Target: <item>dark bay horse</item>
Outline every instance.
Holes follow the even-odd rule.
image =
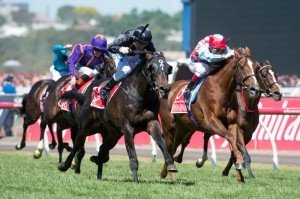
[[[233,96],[234,100],[232,100],[231,106],[238,106],[238,113],[229,113],[228,115],[234,114],[238,118],[234,119],[238,122],[238,141],[237,139],[239,149],[242,153],[248,172],[250,178],[254,178],[254,176],[250,166],[251,160],[250,156],[245,146],[250,141],[253,134],[259,122],[259,114],[257,106],[261,96],[260,94],[257,99],[250,98],[241,88],[237,88],[237,90]],[[256,74],[260,87],[261,91],[268,97],[273,97],[275,101],[280,101],[282,96],[279,85],[277,81],[275,73],[272,69],[271,64],[267,61],[256,69]],[[207,151],[209,138],[211,137],[211,134],[204,133],[204,138],[203,153],[202,157],[196,161],[196,167],[201,168],[207,159]],[[180,153],[175,157],[175,161],[181,163],[185,147],[189,144],[190,137],[182,144]],[[230,169],[234,162],[234,156],[232,155],[227,166],[223,171],[223,175],[226,176],[228,175]],[[234,111],[237,109],[233,109],[230,111]]]
[[[20,144],[15,146],[16,149],[19,150],[23,149],[26,145],[26,138],[27,130],[28,126],[33,124],[37,122],[37,120],[41,117],[43,112],[41,109],[41,101],[42,97],[46,91],[47,88],[55,84],[55,81],[50,79],[44,79],[46,80],[41,80],[35,83],[32,87],[29,93],[25,95],[22,101],[22,107],[20,110],[20,114],[24,117],[23,128],[23,132],[22,139]],[[51,125],[48,125],[52,138],[52,142],[53,143],[49,144],[49,148],[54,149],[57,144],[54,138],[53,130]],[[41,140],[43,140],[45,134],[41,134],[40,139]],[[42,123],[40,126],[41,129],[47,127],[42,127]]]
[[[161,134],[161,129],[158,120],[158,114],[160,105],[159,98],[166,98],[169,90],[168,76],[173,68],[166,62],[163,53],[153,53],[155,54],[145,56],[148,57],[138,66],[135,69],[129,77],[123,80],[120,87],[109,101],[108,101],[104,110],[91,107],[90,105],[93,93],[88,89],[81,112],[78,116],[78,123],[79,129],[74,148],[64,163],[60,164],[58,168],[61,171],[66,171],[71,165],[71,163],[77,151],[83,148],[86,136],[97,132],[101,132],[103,138],[103,142],[99,151],[97,161],[98,166],[97,179],[102,180],[103,164],[107,159],[109,152],[117,143],[120,138],[124,135],[125,139],[125,143],[130,162],[130,168],[132,172],[134,182],[138,182],[138,162],[134,142],[134,135],[144,130],[151,135],[162,151],[168,171],[173,173],[173,180],[177,171],[173,159],[168,152],[164,141]],[[100,85],[101,81],[97,84]]]
[[[57,123],[57,131],[56,129],[58,142],[59,163],[63,162],[62,161],[62,153],[64,148],[71,152],[71,148],[68,143],[64,143],[62,135],[63,130],[70,128],[71,132],[71,137],[73,144],[77,134],[78,128],[77,122],[72,111],[66,111],[61,109],[58,105],[60,94],[59,94],[63,87],[70,82],[71,78],[68,76],[63,76],[52,85],[48,87],[47,92],[49,93],[45,101],[45,105],[44,116],[41,123],[47,124],[51,124]],[[107,60],[97,67],[98,74],[96,75],[96,79],[100,79],[110,77],[115,73],[115,66],[113,61]],[[41,129],[41,134],[44,134],[45,128]],[[75,168],[75,172],[77,173],[81,172],[76,169]]]
[[[260,92],[258,83],[255,74],[256,64],[250,56],[250,51],[246,48],[247,54],[245,56],[245,52],[239,49],[234,49],[235,55],[229,59],[223,68],[213,75],[209,76],[205,79],[199,92],[196,102],[191,107],[192,113],[194,117],[195,123],[189,118],[188,114],[172,114],[170,111],[173,103],[177,95],[188,82],[184,81],[178,81],[171,84],[171,88],[168,100],[161,100],[160,113],[162,120],[163,131],[169,153],[174,155],[178,146],[181,144],[197,130],[211,134],[217,134],[227,140],[232,148],[233,153],[236,159],[236,169],[241,170],[244,166],[243,158],[240,151],[238,150],[236,142],[236,137],[232,129],[228,129],[229,121],[227,118],[228,110],[228,104],[232,98],[237,85],[240,85],[248,90],[252,98],[255,98]],[[166,177],[166,166],[164,166],[161,173],[161,177]]]

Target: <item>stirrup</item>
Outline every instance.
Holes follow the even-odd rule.
[[[105,100],[107,99],[108,93],[107,91],[103,89],[104,90],[101,89],[99,93],[101,98]]]

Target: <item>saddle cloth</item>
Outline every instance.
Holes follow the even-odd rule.
[[[90,105],[93,107],[100,109],[104,109],[106,104],[105,105],[105,100],[102,99],[100,95],[100,91],[105,85],[107,81],[103,82],[102,82],[99,87],[94,87],[93,90],[93,99]],[[106,103],[109,101],[116,92],[120,86],[121,84],[121,82],[119,82],[119,83],[115,85],[113,89],[109,92],[109,94],[107,98],[107,102]]]
[[[70,105],[69,100],[59,100],[58,102],[58,106],[63,110],[70,112],[71,111],[70,109]],[[93,78],[91,79],[79,88],[78,92],[81,93],[85,93],[88,87],[92,82],[95,79]],[[64,86],[63,86],[59,93],[59,95],[61,95],[67,91],[73,90],[72,89],[73,87],[74,86],[69,83],[68,83]],[[73,100],[74,105],[76,108],[76,102],[77,104],[76,100]]]
[[[171,109],[171,113],[175,114],[186,113],[187,113],[187,109],[184,98],[183,94],[187,86],[184,86],[177,94],[177,95]],[[194,104],[197,98],[198,94],[199,91],[201,87],[204,80],[204,78],[198,82],[196,87],[191,91],[190,99],[188,103],[189,110],[191,110],[191,104]]]

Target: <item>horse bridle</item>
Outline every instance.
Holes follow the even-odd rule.
[[[262,70],[269,67],[269,68],[273,67],[270,65],[266,65],[262,66],[258,71],[257,77],[258,75],[258,77],[261,81],[263,85],[265,92],[264,92],[267,97],[272,97],[272,95],[270,91],[270,88],[275,84],[279,82],[275,81],[271,83],[270,82],[269,86],[265,80],[265,77],[263,77],[262,72]]]
[[[256,77],[255,73],[249,75],[243,78],[239,69],[241,66],[241,64],[239,63],[243,58],[248,59],[250,58],[246,56],[242,56],[238,58],[237,63],[237,70],[235,70],[239,72],[235,72],[238,74],[237,77],[241,77],[236,79],[237,84],[241,86],[241,87],[245,89],[249,89],[252,88],[244,83],[244,82],[250,78],[251,77],[255,77],[256,79]]]
[[[153,59],[157,57],[153,57],[146,62],[146,73],[145,70],[142,70],[142,73],[146,80],[147,82],[148,80],[148,74],[147,72],[150,72],[150,81],[149,83],[152,90],[157,90],[159,89],[156,84],[155,82],[156,80],[156,76],[157,78],[158,74],[164,72],[164,67],[158,67],[158,69],[155,73],[151,72],[148,70],[153,63]],[[153,53],[153,55],[155,55],[159,56],[159,54],[157,53]],[[160,59],[159,62],[162,63],[164,62]]]

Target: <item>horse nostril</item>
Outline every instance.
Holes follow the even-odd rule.
[[[282,97],[282,94],[280,92],[276,92],[276,90],[273,94],[274,98],[278,101],[280,101]]]

